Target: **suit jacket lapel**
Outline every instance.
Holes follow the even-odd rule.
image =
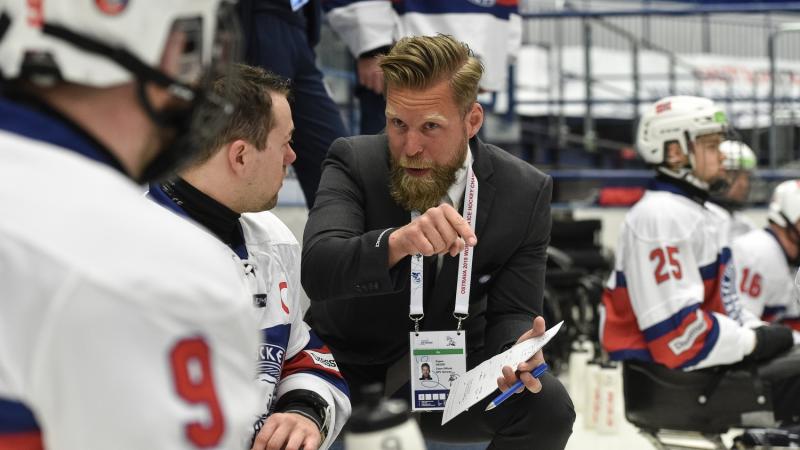
[[[495,187],[492,181],[493,168],[490,157],[486,153],[484,144],[476,137],[469,141],[473,156],[473,170],[478,180],[478,207],[476,223],[476,234],[480,243],[480,238],[486,226],[493,202],[495,194]]]

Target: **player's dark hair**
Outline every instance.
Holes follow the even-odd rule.
[[[290,96],[290,84],[289,80],[261,68],[235,63],[228,72],[214,82],[213,93],[234,104],[234,112],[228,118],[220,133],[203,142],[196,158],[192,161],[192,165],[198,165],[208,160],[223,146],[238,139],[246,140],[261,151],[266,147],[267,137],[274,124],[271,94]]]

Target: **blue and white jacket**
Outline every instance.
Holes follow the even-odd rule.
[[[485,71],[481,83],[481,88],[488,91],[503,91],[506,87],[508,65],[515,59],[521,45],[521,20],[518,14],[518,0],[323,0],[323,7],[329,24],[346,44],[351,52],[356,57],[390,45],[403,37],[419,35],[433,35],[440,33],[451,35],[458,40],[467,43],[484,65]]]

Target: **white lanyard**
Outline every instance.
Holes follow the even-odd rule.
[[[458,267],[460,272],[456,282],[456,297],[454,315],[458,320],[458,329],[462,328],[461,323],[468,315],[471,281],[472,263],[474,255],[474,249],[466,245],[459,255]],[[417,254],[411,257],[410,280],[410,295],[409,316],[415,323],[415,331],[419,330],[419,321],[424,317],[423,296],[424,277],[423,262],[423,255]],[[478,200],[478,182],[470,165],[467,174],[467,182],[464,194],[463,204],[464,208],[464,218],[474,233],[476,212]],[[421,215],[418,211],[412,211],[411,216],[412,221]]]

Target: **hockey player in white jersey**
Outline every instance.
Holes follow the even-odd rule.
[[[719,230],[717,217],[705,207],[710,183],[721,176],[723,157],[719,149],[728,125],[724,112],[708,99],[676,95],[658,101],[642,115],[637,134],[637,150],[646,162],[655,166],[656,176],[644,196],[626,216],[620,232],[616,252],[615,270],[610,277],[603,298],[602,345],[612,359],[654,362],[670,368],[688,370],[736,363],[745,360],[759,362],[779,356],[793,347],[792,329],[781,325],[766,325],[742,308],[736,293],[734,270],[729,249],[724,245],[725,237]],[[800,381],[800,364],[795,364],[798,370],[773,385],[773,407],[776,418],[790,420],[797,415],[800,398],[796,398]]]
[[[238,38],[229,5],[219,0],[123,1],[55,0],[47,1],[3,0],[0,4],[0,69],[5,77],[0,102],[0,439],[0,448],[58,450],[242,448],[257,404],[257,392],[252,383],[257,336],[244,284],[227,261],[224,246],[190,224],[174,220],[172,215],[143,198],[137,181],[144,181],[174,168],[177,161],[188,156],[187,138],[219,126],[213,119],[196,128],[194,105],[207,94],[197,81],[213,68],[223,68],[234,44]],[[226,115],[230,105],[214,102],[217,117]]]
[[[720,149],[725,158],[723,162],[725,173],[711,188],[711,197],[705,206],[719,216],[723,222],[725,231],[728,236],[729,242],[742,235],[754,230],[756,226],[742,211],[747,204],[751,186],[751,179],[757,164],[757,159],[752,149],[743,142],[734,140],[729,140],[720,143]]]
[[[795,297],[794,286],[795,275],[800,258],[800,189],[800,180],[788,180],[775,187],[769,207],[767,228],[756,229],[734,240],[731,246],[736,267],[736,285],[744,307],[758,317],[767,322],[782,323],[800,331],[800,301]]]
[[[257,419],[253,449],[278,448],[289,450],[327,448],[340,432],[350,413],[349,390],[329,350],[302,320],[299,243],[287,227],[268,210],[275,206],[286,169],[297,158],[290,144],[294,128],[287,96],[290,90],[286,80],[258,68],[236,64],[229,74],[215,83],[214,93],[235,105],[235,111],[220,134],[201,144],[203,150],[199,158],[173,180],[150,185],[149,195],[152,199],[179,214],[197,222],[230,247],[232,260],[250,286],[254,314],[258,319],[262,337],[258,360],[258,383],[262,391],[262,414]]]

